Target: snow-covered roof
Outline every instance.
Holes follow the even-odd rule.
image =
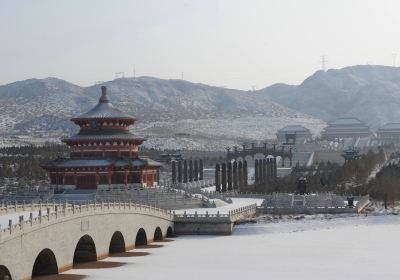
[[[285,126],[285,127],[278,130],[278,133],[280,133],[293,132],[291,133],[298,132],[311,133],[310,130],[305,127],[301,125],[287,125],[289,126]]]
[[[123,112],[116,108],[111,104],[109,99],[107,95],[106,87],[102,85],[102,94],[99,100],[99,102],[94,108],[87,112],[75,118],[72,118],[72,120],[87,119],[124,119],[135,120],[135,118],[134,117]]]
[[[53,161],[43,164],[44,167],[70,168],[75,167],[107,167],[111,166],[122,167],[130,165],[135,167],[148,166],[162,166],[162,164],[156,161],[152,160],[148,158],[124,159],[112,160],[114,159],[68,159],[62,158],[64,159],[57,159]]]
[[[329,123],[329,125],[364,125],[366,124],[362,121],[356,118],[339,118]]]
[[[388,123],[384,125],[379,128],[379,130],[400,130],[400,123]]]
[[[136,140],[143,143],[144,139],[142,138],[136,137],[136,136],[127,131],[110,131],[102,130],[100,131],[94,131],[96,132],[88,131],[84,132],[82,131],[77,134],[73,136],[68,138],[62,139],[63,142],[78,141],[82,141],[103,140]]]

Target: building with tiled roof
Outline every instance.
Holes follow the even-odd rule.
[[[93,189],[113,187],[134,187],[153,186],[158,184],[160,163],[144,157],[139,157],[139,146],[143,143],[144,139],[136,136],[130,132],[129,128],[136,121],[134,117],[122,112],[111,104],[106,91],[106,87],[103,86],[101,96],[97,105],[86,113],[71,119],[80,129],[78,134],[61,140],[70,147],[70,158],[61,158],[41,164],[49,173],[51,186],[66,189]]]
[[[400,123],[389,123],[380,127],[377,132],[377,137],[381,144],[383,144],[400,143]]]
[[[304,142],[312,139],[312,135],[311,131],[307,128],[301,125],[289,125],[285,127],[278,130],[276,134],[278,141],[288,143],[289,141],[293,141],[294,143],[292,144],[299,143],[304,143]]]
[[[373,136],[373,133],[369,127],[362,121],[356,118],[340,118],[336,120],[329,123],[324,129],[321,133],[321,137],[325,139],[332,140],[336,138],[365,138]]]

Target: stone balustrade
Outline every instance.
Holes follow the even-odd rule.
[[[223,219],[232,222],[251,216],[256,214],[257,207],[256,203],[251,205],[245,206],[232,210],[227,213],[221,213],[218,211],[214,214],[206,212],[205,214],[198,214],[196,210],[193,214],[189,214],[185,210],[183,214],[174,214],[174,221],[178,221],[180,222],[192,220],[207,220],[212,221],[217,220],[221,220]]]
[[[234,224],[239,220],[250,217],[254,216],[256,214],[257,208],[256,204],[246,206],[242,207],[232,210],[225,214],[218,212],[214,214],[206,212],[205,214],[199,214],[196,212],[193,214],[189,214],[185,212],[182,214],[174,214],[174,222],[175,232],[178,234],[195,234],[199,235],[203,234],[224,235],[228,235],[232,234]]]
[[[79,217],[114,213],[132,214],[151,215],[151,216],[172,221],[174,214],[169,210],[161,209],[150,205],[138,204],[130,202],[105,202],[95,203],[77,204],[62,203],[64,204],[52,203],[24,204],[2,205],[0,209],[1,216],[2,215],[17,213],[26,213],[27,211],[31,211],[27,220],[24,215],[19,216],[19,221],[13,224],[10,218],[7,228],[0,228],[0,243],[31,230],[35,229],[39,226],[47,226],[59,222]]]

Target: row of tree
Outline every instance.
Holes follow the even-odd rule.
[[[251,191],[267,193],[278,192],[297,192],[297,180],[302,177],[306,179],[307,183],[307,192],[333,192],[337,194],[350,195],[348,194],[359,195],[364,195],[368,193],[375,195],[378,193],[376,188],[368,179],[370,175],[377,166],[385,161],[385,152],[380,148],[375,150],[371,149],[366,153],[360,156],[360,158],[346,163],[343,166],[336,163],[326,162],[320,162],[309,168],[300,167],[294,168],[290,175],[283,178],[277,178],[271,179],[267,182],[249,186],[245,191]],[[389,177],[386,173],[383,177]]]

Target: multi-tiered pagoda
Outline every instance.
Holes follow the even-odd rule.
[[[53,161],[43,164],[43,166],[49,173],[52,186],[67,189],[94,189],[114,187],[133,187],[154,186],[158,184],[160,163],[144,157],[139,157],[138,150],[144,139],[136,137],[129,131],[129,127],[135,123],[135,118],[118,110],[110,102],[104,85],[99,103],[91,110],[71,120],[80,127],[79,133],[62,141],[70,147],[70,158],[59,158]]]

